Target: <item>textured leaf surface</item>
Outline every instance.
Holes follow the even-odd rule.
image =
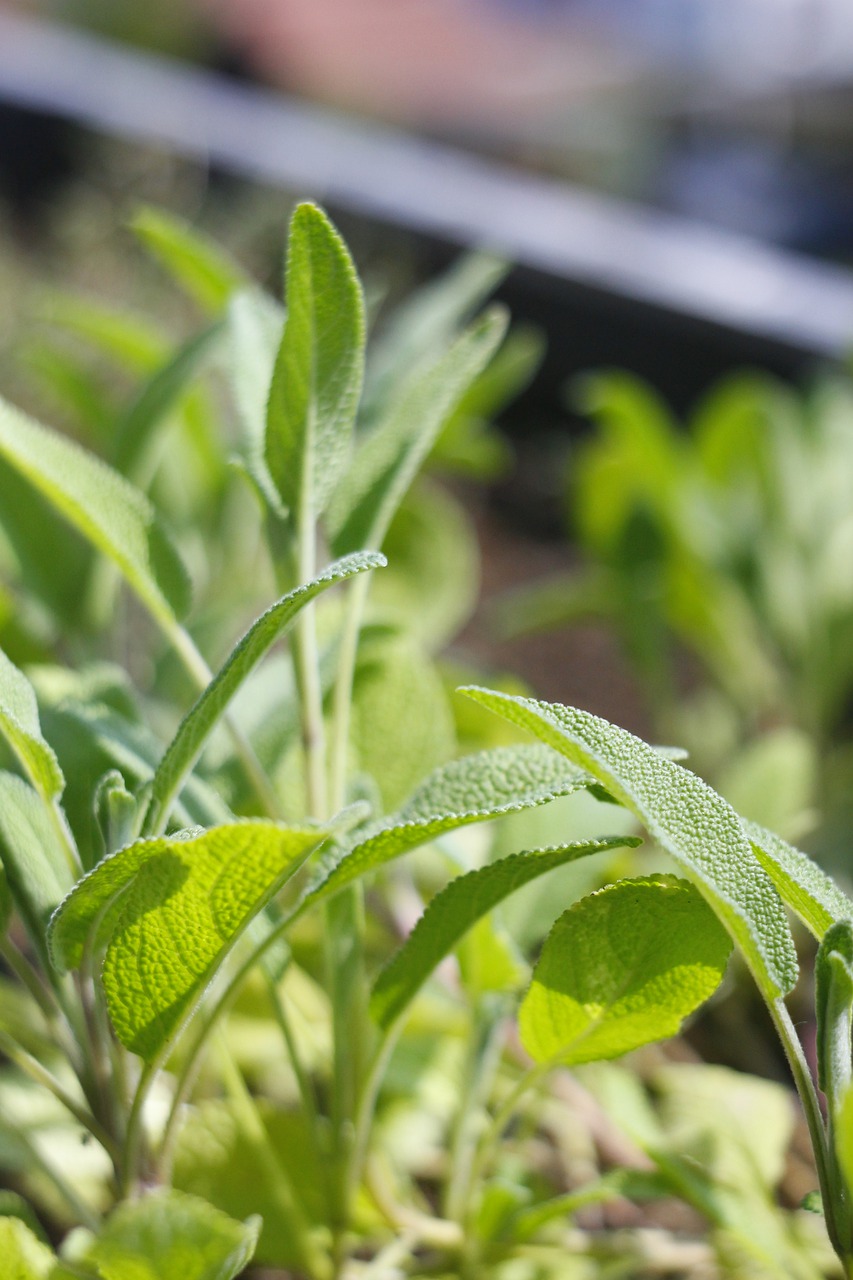
[[[268,471],[264,454],[267,407],[277,352],[281,343],[285,314],[284,309],[261,289],[250,289],[239,292],[231,302],[228,315],[230,346],[229,374],[234,401],[243,431],[245,460],[248,471],[273,508],[280,507],[280,500]]]
[[[393,517],[445,421],[468,386],[493,355],[506,331],[506,315],[497,308],[479,319],[454,342],[441,358],[424,371],[416,373],[393,401],[386,414],[363,439],[350,466],[334,494],[328,515],[329,536],[336,555],[366,547],[380,548]]]
[[[28,680],[0,649],[0,730],[11,745],[33,785],[43,797],[49,799],[60,795],[64,786],[64,779],[55,753],[42,735],[35,693]]]
[[[145,495],[93,455],[36,422],[6,402],[0,400],[0,454],[62,514],[82,534],[117,565],[142,601],[160,621],[168,625],[187,610],[189,602],[189,581],[182,563],[158,522],[154,510]]]
[[[215,315],[222,311],[232,293],[249,282],[242,270],[219,245],[183,220],[164,210],[146,206],[136,213],[131,224],[133,231],[152,254],[171,275],[206,312]]]
[[[743,826],[757,858],[771,879],[785,904],[796,913],[817,939],[821,939],[832,924],[845,920],[853,920],[853,903],[826,873],[807,855],[778,836],[755,823],[743,819]]]
[[[65,899],[51,920],[49,940],[54,963],[61,969],[77,967],[92,929],[98,926],[98,941],[108,939],[102,979],[111,1017],[120,1042],[147,1060],[154,1058],[178,1027],[243,930],[279,889],[288,876],[326,836],[323,830],[288,828],[267,822],[243,821],[188,838],[141,840],[104,859]]]
[[[314,205],[299,205],[291,222],[288,245],[286,283],[287,316],[273,374],[267,413],[266,462],[284,504],[296,513],[307,498],[317,513],[322,510],[347,461],[363,377],[365,333],[364,304],[361,287],[346,246],[324,213]]]
[[[55,1258],[51,1250],[37,1238],[29,1228],[17,1217],[1,1217],[0,1222],[0,1255],[6,1280],[47,1280],[55,1262]]]
[[[335,893],[364,874],[449,830],[543,804],[587,785],[591,779],[580,770],[572,767],[554,751],[540,745],[524,745],[499,748],[452,761],[429,777],[400,811],[349,850],[305,902],[305,906]]]
[[[95,1264],[104,1280],[230,1280],[243,1270],[253,1256],[260,1226],[260,1218],[237,1222],[204,1200],[171,1190],[158,1190],[140,1200],[123,1204],[113,1212],[87,1255],[87,1261]]]
[[[650,833],[692,876],[746,956],[755,977],[769,999],[792,990],[798,976],[796,954],[782,903],[772,882],[754,854],[738,818],[728,804],[695,775],[666,758],[632,734],[580,710],[470,687],[465,693],[526,729],[591,773],[611,795],[643,821]]]
[[[32,940],[42,957],[46,957],[45,930],[51,913],[71,887],[72,879],[62,846],[42,800],[30,786],[16,775],[0,772],[0,856],[11,893]]]
[[[667,877],[620,881],[582,900],[559,918],[545,944],[520,1012],[520,1033],[526,1049],[538,1061],[558,1060],[570,1064],[617,1057],[644,1044],[676,1034],[685,1018],[710,996],[721,981],[731,949],[730,939],[701,895],[689,882]]]
[[[383,1028],[389,1026],[401,1013],[433,970],[477,921],[517,890],[548,871],[586,856],[624,846],[635,847],[642,842],[628,837],[614,837],[515,854],[456,878],[432,900],[407,941],[382,971],[374,986],[370,1002],[371,1012]]]
[[[273,643],[287,631],[305,605],[328,588],[361,572],[384,565],[385,558],[379,553],[362,553],[337,561],[310,583],[300,586],[277,602],[260,617],[238,643],[223,666],[208,685],[184,719],[157,770],[153,781],[151,802],[146,829],[155,832],[161,820],[167,817],[173,799],[179,792],[212,731],[235,693]]]

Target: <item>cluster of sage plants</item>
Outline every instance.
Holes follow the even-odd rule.
[[[734,948],[758,985],[787,1056],[812,1137],[826,1233],[844,1274],[853,1275],[853,1103],[850,1092],[853,904],[803,853],[739,816],[670,750],[655,748],[588,713],[470,684],[455,720],[477,751],[454,750],[453,710],[434,660],[405,630],[430,554],[399,521],[417,474],[443,432],[449,453],[490,455],[481,419],[459,407],[490,403],[527,357],[504,347],[507,319],[499,307],[459,324],[495,280],[495,267],[476,262],[401,323],[368,370],[364,294],[346,246],[323,212],[309,203],[295,209],[288,236],[284,308],[189,231],[150,214],[143,231],[216,316],[152,374],[108,443],[111,462],[0,401],[5,591],[18,610],[5,619],[0,669],[2,920],[0,1003],[0,1160],[11,1188],[0,1201],[2,1256],[19,1280],[231,1280],[256,1261],[308,1280],[417,1276],[576,1277],[682,1272],[650,1236],[633,1245],[572,1225],[578,1210],[619,1197],[681,1197],[708,1222],[709,1261],[724,1275],[819,1276],[826,1262],[820,1236],[774,1205],[775,1163],[729,1139],[727,1176],[686,1150],[684,1137],[636,1096],[630,1070],[586,1068],[670,1037],[719,988]],[[205,593],[190,628],[190,572],[150,493],[185,505],[153,426],[179,409],[202,456],[204,405],[188,381],[218,351],[241,427],[234,474],[253,504],[257,542],[247,550],[224,488],[206,527],[180,531]],[[528,1138],[560,1132],[550,1080],[573,1067],[585,1096],[622,1115],[641,1160],[614,1164],[581,1186],[561,1188],[536,1165]],[[225,567],[251,575],[275,580],[275,598],[240,637],[234,607],[228,655],[211,669],[200,639],[228,629],[216,602]],[[789,911],[817,938],[818,1081],[813,1080],[785,1002],[799,977]],[[500,912],[544,875],[551,911],[532,958]],[[145,334],[77,306],[73,322],[127,358],[145,347]],[[409,548],[415,583],[381,597],[393,545]],[[502,823],[504,845],[485,854],[465,839],[483,822]],[[569,797],[583,797],[602,834],[579,838]],[[92,635],[113,621],[112,661],[92,661]],[[545,811],[558,837],[542,845],[525,840]],[[711,1070],[686,1086],[701,1101],[719,1087]],[[594,893],[579,892],[578,865],[597,859]],[[723,1133],[720,1112],[702,1117],[702,1142]],[[650,836],[651,861],[634,863],[638,826]],[[429,597],[454,613],[442,581]],[[775,1100],[769,1108],[776,1130],[789,1133]],[[270,651],[286,636],[287,660]]]

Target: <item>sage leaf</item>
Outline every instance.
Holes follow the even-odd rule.
[[[248,284],[248,279],[240,267],[220,246],[182,219],[159,208],[143,205],[131,220],[131,229],[148,250],[206,313],[216,317],[223,311],[232,293]]]
[[[269,392],[265,455],[269,472],[285,506],[290,509],[298,523],[306,502],[315,516],[320,513],[347,463],[363,378],[365,337],[364,301],[360,283],[345,244],[324,213],[312,204],[301,204],[291,220],[287,254],[286,283],[287,314]]]
[[[750,821],[742,820],[744,830],[751,842],[754,853],[772,881],[784,903],[799,917],[816,938],[820,940],[832,924],[845,920],[853,920],[853,902],[812,859],[774,833]]]
[[[518,1019],[523,1046],[536,1061],[575,1064],[620,1056],[647,1043],[677,1034],[684,1019],[712,994],[723,977],[732,942],[699,892],[689,882],[668,876],[619,881],[583,899],[560,917],[546,940]]]
[[[145,825],[148,832],[156,831],[161,821],[167,818],[172,802],[183,786],[208,737],[240,686],[275,641],[287,631],[305,605],[328,588],[360,573],[384,565],[385,560],[381,553],[367,553],[354,555],[334,563],[315,579],[287,594],[267,610],[244,635],[183,720],[172,742],[163,757],[153,779],[150,805]]]
[[[283,513],[281,501],[267,467],[264,449],[267,407],[277,352],[281,343],[285,314],[283,308],[262,289],[244,289],[233,297],[228,310],[229,354],[229,380],[244,439],[242,462],[268,504],[278,515]]]
[[[80,533],[119,567],[129,584],[157,620],[169,630],[189,606],[189,580],[182,562],[158,521],[147,497],[110,467],[74,443],[43,426],[9,404],[0,399],[0,455],[54,506]]]
[[[42,734],[35,693],[28,679],[0,649],[0,730],[14,751],[32,784],[43,798],[49,801],[62,794],[64,786],[64,778],[55,753]]]
[[[380,548],[391,521],[443,425],[469,385],[489,361],[506,333],[507,319],[503,309],[493,308],[468,328],[430,368],[415,373],[377,424],[366,434],[332,498],[326,520],[333,551],[339,555],[363,547]]]
[[[463,257],[438,279],[413,294],[393,311],[372,346],[365,391],[365,408],[371,416],[378,405],[390,400],[398,386],[410,376],[413,366],[425,361],[431,362],[452,339],[459,327],[482,306],[507,274],[507,264],[486,254],[474,253]]]
[[[526,729],[588,771],[619,802],[640,818],[650,833],[691,876],[743,952],[762,991],[769,1000],[786,993],[796,984],[798,969],[795,949],[781,900],[769,876],[756,858],[735,812],[707,784],[630,733],[584,711],[469,686],[464,693]]]
[[[111,1019],[120,1042],[147,1061],[153,1061],[168,1045],[248,924],[271,900],[298,865],[328,834],[317,828],[291,828],[268,822],[245,820],[193,836],[141,840],[106,858],[80,881],[59,906],[49,925],[49,942],[54,964],[62,971],[79,966],[93,927],[98,929],[93,945],[107,944],[103,972],[103,984]]]
[[[587,786],[590,780],[587,774],[570,766],[556,753],[545,746],[518,745],[498,748],[449,762],[434,772],[401,809],[344,853],[322,882],[313,889],[302,904],[303,909],[335,893],[368,872],[447,831],[537,806]]]
[[[156,1190],[137,1200],[124,1203],[113,1212],[87,1253],[86,1262],[94,1264],[102,1280],[233,1280],[246,1266],[253,1256],[261,1224],[257,1216],[240,1223],[202,1199],[172,1190]]]
[[[56,1260],[52,1250],[39,1240],[26,1224],[18,1217],[0,1217],[0,1255],[9,1280],[48,1280],[54,1267]]]
[[[45,930],[52,912],[72,886],[73,881],[62,843],[42,798],[21,777],[0,771],[0,857],[12,897],[33,943],[43,960],[47,959]]]
[[[529,851],[512,855],[453,879],[448,886],[432,899],[406,942],[381,972],[374,985],[370,1000],[370,1012],[384,1030],[402,1013],[433,970],[479,920],[519,888],[553,869],[586,856],[624,846],[635,847],[642,841],[629,837],[615,837]]]

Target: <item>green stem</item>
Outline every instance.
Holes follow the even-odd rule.
[[[37,1169],[47,1178],[69,1210],[74,1221],[97,1233],[101,1225],[100,1218],[92,1208],[82,1200],[69,1182],[46,1160],[25,1130],[6,1115],[1,1115],[0,1126],[8,1131],[27,1154],[27,1161],[31,1168]]]
[[[117,1171],[119,1167],[120,1153],[117,1145],[110,1135],[86,1107],[72,1097],[61,1083],[32,1055],[25,1050],[10,1036],[0,1030],[0,1049],[5,1057],[36,1083],[48,1090],[65,1108],[100,1144],[109,1155]]]
[[[298,1252],[298,1267],[310,1276],[326,1280],[331,1275],[327,1256],[312,1237],[310,1226],[294,1193],[293,1186],[273,1146],[254,1099],[250,1093],[221,1033],[217,1044],[220,1070],[229,1099],[236,1114],[241,1132],[253,1148],[258,1165],[265,1176],[276,1200],[279,1211],[290,1229],[288,1233]]]
[[[784,1001],[778,997],[766,1002],[786,1055],[803,1108],[811,1139],[817,1169],[827,1228],[833,1247],[845,1266],[849,1265],[849,1255],[843,1244],[845,1223],[839,1222],[839,1211],[846,1217],[845,1206],[839,1203],[836,1193],[834,1158],[830,1148],[817,1093],[800,1041]]]
[[[48,1026],[73,1065],[78,1061],[79,1051],[73,1031],[56,995],[45,983],[23,954],[8,936],[0,938],[0,955],[34,1000],[44,1017]]]
[[[135,1091],[127,1124],[124,1149],[124,1157],[120,1182],[120,1192],[123,1198],[133,1197],[142,1179],[142,1167],[146,1142],[146,1136],[144,1126],[144,1110],[151,1086],[159,1070],[159,1062],[151,1062],[144,1065]]]
[[[273,1011],[274,1018],[280,1030],[294,1075],[311,1139],[312,1146],[318,1169],[322,1171],[323,1177],[327,1175],[327,1162],[320,1138],[320,1123],[316,1094],[310,1078],[303,1064],[288,1016],[276,984],[270,975],[266,974],[267,991]]]

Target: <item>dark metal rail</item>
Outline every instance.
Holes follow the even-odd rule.
[[[458,245],[486,245],[523,265],[581,285],[812,354],[835,357],[853,340],[853,273],[739,236],[598,195],[402,132],[362,122],[275,93],[246,86],[181,63],[134,52],[111,42],[54,25],[0,12],[0,98],[31,109],[67,117],[100,131],[162,143],[183,155],[215,163],[245,177],[262,180],[386,222],[394,222]]]

